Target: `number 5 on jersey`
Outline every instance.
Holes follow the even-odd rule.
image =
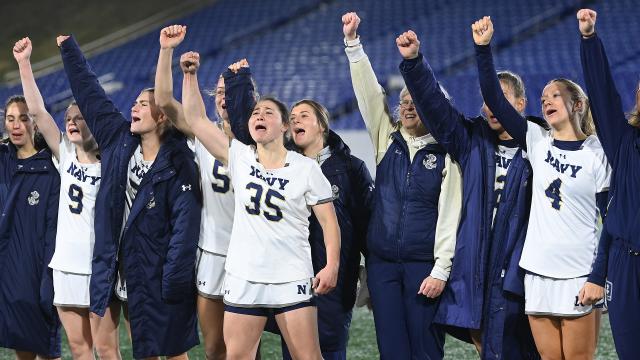
[[[262,210],[262,214],[267,220],[276,222],[281,220],[283,216],[281,209],[273,203],[273,198],[283,201],[285,200],[284,196],[275,190],[268,188],[265,194],[263,187],[259,184],[251,182],[246,185],[246,189],[255,191],[254,195],[250,199],[251,203],[245,206],[247,212],[252,215],[259,215],[261,212],[261,205],[264,193],[264,205],[273,211]]]

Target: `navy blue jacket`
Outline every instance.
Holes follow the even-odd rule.
[[[102,317],[112,297],[117,273],[117,254],[120,250],[127,283],[128,305],[134,357],[138,358],[165,355],[178,355],[198,344],[195,301],[195,263],[200,224],[201,195],[195,162],[183,136],[171,130],[166,133],[154,163],[142,180],[120,239],[125,201],[125,191],[128,178],[128,164],[141,139],[129,132],[130,124],[116,108],[102,89],[75,41],[72,37],[61,45],[61,51],[64,64],[74,97],[100,148],[103,176],[96,202],[95,228],[96,236],[90,289],[91,293],[91,310]]]
[[[0,147],[0,206],[2,210],[0,221],[0,346],[17,350],[33,352],[51,358],[59,357],[61,349],[60,324],[56,310],[53,304],[53,290],[52,271],[48,266],[54,252],[55,244],[60,183],[60,177],[51,160],[51,153],[45,149],[28,158],[21,160],[17,159],[15,145],[3,143]]]
[[[597,257],[589,280],[603,286],[606,277],[608,252],[611,241],[619,241],[629,248],[640,251],[640,178],[640,128],[629,125],[626,121],[620,96],[613,80],[604,47],[599,37],[595,35],[590,38],[581,40],[581,58],[585,82],[592,113],[600,141],[613,170],[609,190],[610,201],[608,206],[606,222],[600,242]]]
[[[340,264],[336,288],[328,294],[317,297],[319,333],[322,352],[334,352],[346,349],[352,308],[355,302],[360,260],[360,253],[365,253],[366,235],[371,209],[373,181],[363,161],[352,155],[349,148],[336,133],[330,131],[327,141],[332,153],[321,165],[322,172],[331,184],[335,199],[333,203],[337,217],[341,235]],[[314,214],[310,218],[309,235],[314,273],[318,272],[326,266],[326,251],[322,229]]]
[[[403,61],[399,67],[422,120],[437,140],[461,166],[463,177],[463,205],[451,274],[447,286],[444,290],[436,318],[437,322],[458,327],[476,329],[480,328],[484,304],[488,302],[484,293],[497,274],[504,272],[503,290],[523,295],[523,274],[517,265],[520,257],[528,218],[530,166],[519,151],[510,164],[492,232],[492,223],[494,203],[496,135],[482,117],[467,118],[453,107],[441,91],[429,66],[421,55],[417,59]],[[491,299],[502,294],[489,294]],[[497,252],[488,256],[492,248]]]
[[[445,164],[445,151],[439,144],[430,144],[419,150],[410,162],[408,145],[398,130],[391,134],[392,141],[381,162],[377,165],[373,209],[367,237],[368,254],[387,261],[434,261],[435,232],[438,214],[438,205],[442,181],[442,174]],[[435,156],[435,167],[425,165],[428,159]]]

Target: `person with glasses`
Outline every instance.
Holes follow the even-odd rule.
[[[432,322],[438,307],[439,299],[450,273],[461,206],[461,177],[459,167],[436,141],[422,123],[407,89],[401,90],[396,122],[389,111],[384,90],[380,84],[356,34],[360,19],[356,13],[346,13],[342,18],[346,49],[354,90],[362,116],[374,146],[376,165],[374,204],[367,237],[368,258],[366,264],[369,289],[373,308],[377,340],[381,359],[442,359],[444,351],[444,330]]]

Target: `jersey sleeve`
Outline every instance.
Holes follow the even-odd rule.
[[[311,206],[329,202],[334,200],[331,185],[322,172],[320,167],[316,162],[312,162],[309,168],[307,186],[305,194],[305,200],[307,205]]]
[[[612,170],[610,165],[603,150],[597,152],[594,162],[594,167],[593,172],[595,176],[596,189],[596,193],[604,192],[609,190],[610,179]]]
[[[236,139],[232,139],[230,144],[229,151],[227,169],[228,167],[229,172],[232,176],[232,178],[237,176],[234,176],[234,172],[236,168],[236,163],[242,154],[246,151],[249,146],[244,144]]]
[[[61,139],[59,145],[59,164],[63,164],[66,159],[73,154],[74,150],[74,146],[70,141],[66,135],[67,134],[62,134]]]
[[[538,125],[530,121],[527,121],[526,142],[526,150],[527,156],[532,162],[535,155],[533,150],[543,142],[548,140],[550,136],[550,132]]]

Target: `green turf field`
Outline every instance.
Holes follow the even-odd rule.
[[[359,309],[354,312],[347,356],[348,359],[374,359],[378,358],[372,314],[367,310]],[[477,359],[478,357],[473,346],[448,337],[445,346],[445,359]],[[596,359],[617,359],[614,348],[608,318],[605,314],[603,318],[597,355]],[[280,359],[280,342],[279,337],[265,333],[262,343],[262,360]],[[121,326],[121,342],[123,359],[132,359],[131,346],[123,326]],[[198,346],[189,352],[190,359],[204,359],[203,346]],[[0,349],[0,359],[13,359],[13,354],[10,350]],[[63,359],[71,359],[67,344],[63,342]]]

